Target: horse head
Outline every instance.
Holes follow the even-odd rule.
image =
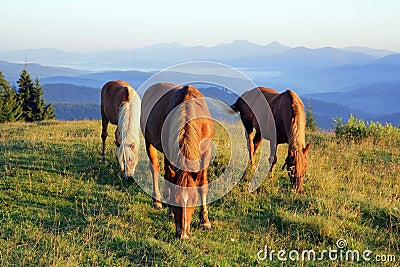
[[[283,168],[286,166],[288,174],[290,178],[292,185],[293,189],[299,192],[303,192],[304,188],[303,186],[304,178],[308,165],[307,155],[310,145],[308,144],[302,149],[296,150],[288,149],[288,155],[285,161]]]
[[[172,188],[171,195],[171,199],[172,203],[171,210],[174,216],[175,224],[176,228],[176,232],[175,237],[182,239],[189,239],[190,235],[190,226],[199,196],[197,185],[193,177],[197,174],[186,171],[178,170],[175,172],[170,169],[170,174],[177,185]]]
[[[139,155],[138,146],[135,142],[128,144],[121,143],[121,140],[120,135],[118,129],[115,133],[116,141],[115,140],[117,158],[119,163],[121,174],[122,174],[124,178],[132,177],[134,175],[135,169],[138,163],[138,159]]]

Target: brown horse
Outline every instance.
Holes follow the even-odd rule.
[[[170,204],[170,216],[174,217],[176,229],[176,237],[183,239],[189,238],[191,221],[200,193],[201,205],[199,215],[201,227],[211,228],[211,224],[208,218],[208,212],[206,204],[206,197],[208,190],[207,168],[211,157],[212,150],[211,141],[213,134],[213,123],[206,103],[201,93],[194,86],[183,86],[166,83],[158,83],[147,89],[142,100],[141,127],[145,140],[147,152],[151,162],[151,168],[153,180],[153,208],[161,209],[161,196],[158,185],[159,164],[157,154],[157,150],[164,154],[164,167],[166,180],[172,182],[166,188],[166,194]]]
[[[231,107],[236,112],[240,112],[240,116],[246,130],[250,160],[253,167],[254,165],[254,155],[261,142],[262,138],[260,132],[260,128],[252,110],[267,108],[263,106],[252,105],[252,97],[260,92],[255,90],[260,90],[270,106],[275,122],[277,144],[281,144],[288,143],[288,154],[282,169],[286,166],[293,188],[298,191],[303,191],[303,181],[308,164],[307,154],[309,149],[309,144],[305,145],[305,130],[306,120],[303,103],[296,93],[291,90],[280,93],[274,89],[262,87],[258,87],[244,93]],[[276,154],[270,170],[272,170],[276,162]],[[254,127],[256,132],[252,135]]]
[[[138,95],[127,82],[118,80],[108,82],[104,85],[101,91],[101,103],[102,125],[102,154],[102,162],[106,163],[105,152],[105,144],[108,133],[107,134],[108,123],[110,122],[117,126],[115,133],[116,152],[121,171],[124,177],[133,176],[137,163],[138,163],[140,122],[140,99]]]

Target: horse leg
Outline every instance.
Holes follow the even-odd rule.
[[[101,135],[102,141],[102,150],[101,154],[102,158],[101,163],[106,163],[105,150],[106,139],[108,135],[108,125],[109,121],[106,119],[104,115],[102,117],[102,131]]]
[[[270,161],[270,165],[271,165],[269,173],[270,178],[271,177],[273,177],[273,169],[277,161],[276,151],[277,149],[277,145],[273,146],[275,145],[270,144],[270,148],[272,152],[272,149],[276,149],[275,150],[274,156],[271,156]]]
[[[248,147],[249,154],[251,166],[252,171],[253,170],[255,169],[254,156],[254,150],[253,133],[253,129],[249,130],[246,129],[246,136]]]
[[[166,198],[169,202],[168,207],[168,215],[169,219],[174,219],[174,215],[172,211],[171,205],[172,201],[171,191],[172,175],[170,172],[171,165],[167,158],[164,155],[164,169],[165,177],[164,175],[165,180],[165,184],[164,193],[166,197]]]
[[[162,205],[160,201],[161,199],[161,195],[159,189],[158,181],[159,165],[157,151],[154,147],[155,146],[151,145],[147,140],[145,141],[146,145],[146,149],[148,156],[150,160],[150,166],[152,174],[153,182],[153,197],[152,195],[153,201],[153,208],[157,209],[161,209]]]
[[[208,183],[207,172],[207,168],[204,169],[200,171],[199,192],[201,200],[201,204],[199,214],[199,226],[202,228],[206,229],[210,229],[211,227],[211,222],[209,221],[207,203]]]
[[[208,182],[207,171],[212,152],[211,145],[211,139],[206,139],[201,142],[201,150],[202,154],[200,164],[200,171],[198,172],[198,176],[196,180],[199,180],[198,185],[201,202],[199,213],[199,227],[206,229],[211,229],[211,222],[209,221],[207,205]]]
[[[253,144],[254,148],[253,153],[253,158],[255,157],[257,149],[258,149],[261,144],[261,142],[262,140],[260,131],[256,131],[255,135],[253,139]]]

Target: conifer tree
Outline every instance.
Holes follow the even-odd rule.
[[[12,87],[10,83],[6,81],[1,71],[0,72],[0,123],[7,122],[12,122],[16,121],[20,119],[22,115],[22,108],[21,104],[18,100],[16,91]]]
[[[23,70],[18,81],[19,88],[18,93],[19,98],[22,103],[23,116],[22,116],[24,120],[29,122],[45,120],[46,119],[55,119],[55,114],[52,104],[45,106],[45,100],[43,97],[44,91],[40,84],[38,77],[34,84],[29,74],[26,70]]]
[[[29,104],[29,102],[33,88],[33,83],[31,78],[28,72],[25,69],[21,72],[19,80],[17,82],[19,88],[18,89],[18,98],[20,101],[22,105],[22,119],[25,121],[33,121],[33,117],[32,110]]]
[[[53,109],[53,107],[51,103],[50,104],[46,106],[46,102],[44,98],[43,99],[44,90],[41,86],[38,78],[36,78],[32,92],[30,101],[33,115],[33,121],[39,121],[49,119],[54,119],[55,117],[55,113]]]
[[[317,130],[317,126],[316,117],[313,113],[313,108],[310,103],[309,103],[306,108],[306,128],[310,131],[315,131]]]

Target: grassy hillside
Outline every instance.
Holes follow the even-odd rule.
[[[157,211],[151,208],[151,198],[133,181],[121,180],[115,158],[115,151],[112,138],[108,139],[108,165],[100,165],[100,121],[87,121],[65,122],[56,121],[29,124],[23,123],[2,124],[0,128],[0,211],[0,266],[114,266],[141,265],[176,266],[182,265],[197,266],[253,266],[258,264],[268,266],[280,266],[284,264],[274,255],[274,261],[259,261],[256,254],[267,245],[272,250],[321,250],[336,249],[336,241],[341,238],[347,239],[347,249],[363,251],[372,250],[371,259],[378,255],[395,255],[398,263],[400,259],[400,163],[400,150],[398,146],[374,145],[368,142],[358,145],[339,144],[331,133],[308,134],[307,139],[312,145],[309,157],[310,164],[305,183],[306,194],[299,195],[291,191],[288,176],[281,170],[286,147],[279,148],[278,163],[273,178],[267,178],[260,189],[253,193],[247,191],[250,178],[245,178],[226,196],[209,206],[213,229],[206,231],[196,228],[198,217],[194,216],[191,240],[182,242],[174,238],[174,222],[167,220],[167,209]],[[226,133],[218,127],[214,140],[218,148],[216,159],[209,171],[210,179],[215,179],[228,160]],[[358,266],[356,261],[330,261],[326,255],[324,261],[302,261],[285,263],[291,266]],[[149,175],[146,155],[143,147],[137,172],[138,176],[145,177]],[[109,127],[109,136],[113,137],[114,127]],[[376,262],[370,262],[371,266],[381,266]]]

